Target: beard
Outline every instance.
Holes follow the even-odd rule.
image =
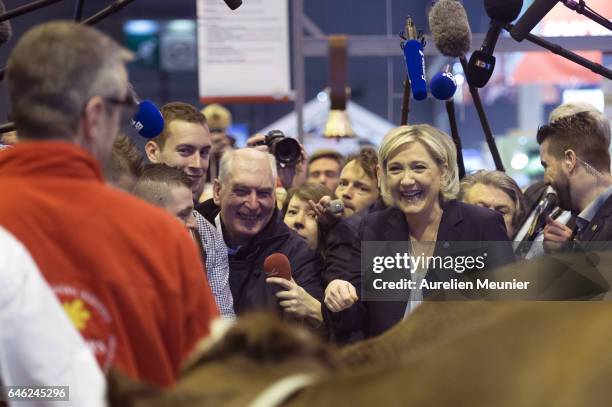
[[[569,181],[566,176],[554,183],[553,188],[557,194],[558,200],[558,206],[563,209],[569,211],[574,210],[571,199],[571,190],[570,186]]]

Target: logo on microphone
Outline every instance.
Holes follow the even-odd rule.
[[[455,80],[454,75],[450,72],[442,72],[442,76],[446,77],[450,79],[454,82]]]
[[[422,74],[421,79],[426,82],[426,78],[425,61],[424,53],[420,48],[419,51],[418,51],[422,60],[421,66],[422,68]]]
[[[132,125],[137,131],[141,131],[144,127],[144,125],[142,123],[138,121],[132,120]]]
[[[488,70],[492,69],[491,64],[489,64],[482,60],[476,60],[475,65],[476,67]]]

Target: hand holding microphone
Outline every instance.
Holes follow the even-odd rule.
[[[343,201],[339,199],[332,200],[330,196],[324,196],[316,203],[309,199],[309,205],[315,213],[317,218],[317,223],[321,226],[330,227],[343,217],[344,209]]]
[[[273,253],[264,260],[264,270],[267,276],[266,283],[276,284],[282,287],[285,291],[278,291],[275,296],[280,300],[279,304],[284,310],[284,311],[301,318],[312,318],[322,323],[323,319],[321,312],[321,303],[313,297],[305,290],[294,281],[291,275],[291,266],[287,256],[281,253]]]

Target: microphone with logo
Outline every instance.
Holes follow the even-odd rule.
[[[432,95],[437,99],[445,102],[452,138],[457,150],[457,162],[459,173],[459,178],[462,179],[465,175],[465,168],[464,164],[461,140],[459,135],[457,123],[456,119],[455,106],[453,97],[456,91],[457,87],[454,75],[451,73],[450,65],[446,65],[444,70],[435,74],[430,83],[430,90]]]
[[[302,323],[306,322],[314,324],[313,328],[319,327],[323,321],[320,302],[305,290],[300,288],[295,282],[282,284],[276,282],[272,282],[282,287],[276,294],[284,311],[290,313],[283,315],[294,321],[296,317],[302,321]],[[281,253],[273,253],[266,258],[264,262],[264,270],[266,278],[275,277],[288,281],[292,281],[292,270],[291,265],[287,256]],[[292,291],[297,285],[298,291],[303,293],[296,297],[284,290]],[[297,301],[301,306],[296,309],[294,304],[289,304]]]
[[[427,86],[425,68],[425,61],[423,49],[424,45],[424,41],[417,31],[411,18],[409,15],[406,20],[405,40],[402,44],[403,51],[406,64],[412,92],[416,100],[424,100],[427,96]]]
[[[164,122],[163,116],[160,111],[154,103],[148,100],[141,101],[137,93],[132,85],[128,84],[131,97],[138,105],[136,114],[132,117],[131,124],[133,128],[137,131],[139,135],[145,138],[150,139],[154,138],[163,132]]]
[[[552,193],[548,193],[536,209],[536,212],[533,220],[528,230],[526,235],[525,240],[529,241],[533,241],[536,237],[542,230],[546,223],[546,219],[551,215],[553,211],[558,205],[558,199],[556,194]]]
[[[281,253],[273,253],[266,258],[264,262],[264,271],[267,277],[279,277],[289,281],[292,279],[291,265],[287,256]]]
[[[428,16],[429,24],[431,32],[435,45],[442,54],[449,57],[458,57],[467,76],[468,64],[464,54],[470,50],[472,36],[466,12],[461,3],[455,0],[438,0],[431,9]],[[468,80],[469,90],[474,102],[485,138],[490,150],[497,170],[504,171],[504,167],[498,150],[485,112],[477,88],[471,85]]]
[[[164,120],[162,114],[153,102],[146,100],[139,102],[136,114],[131,118],[131,125],[138,133],[141,136],[148,139],[154,138],[163,132],[164,125]],[[9,122],[4,124],[0,125],[0,133],[9,132],[15,130],[15,126],[13,122]]]
[[[533,218],[525,235],[516,249],[515,254],[521,258],[525,258],[531,249],[531,244],[543,230],[546,224],[547,218],[553,214],[553,212],[558,205],[558,196],[554,193],[548,193],[540,202],[536,208]]]
[[[132,119],[132,127],[136,129],[139,135],[145,138],[150,139],[156,137],[163,131],[164,125],[164,120],[162,114],[153,102],[145,100],[138,103],[138,111]]]
[[[494,70],[496,59],[493,54],[499,36],[505,24],[509,23],[516,19],[520,13],[523,2],[522,0],[485,0],[484,2],[486,13],[492,19],[481,48],[473,52],[468,63],[467,80],[473,86],[480,88],[484,87],[488,82],[492,75]]]

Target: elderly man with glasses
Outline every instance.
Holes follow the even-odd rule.
[[[108,159],[123,120],[128,120],[135,110],[125,67],[129,54],[108,37],[94,29],[67,22],[52,22],[33,28],[20,39],[9,58],[6,77],[15,125],[21,142],[0,155],[0,224],[27,248],[73,323],[94,353],[103,372],[115,366],[131,377],[160,386],[170,386],[175,382],[181,365],[200,338],[208,334],[210,320],[219,315],[200,263],[197,248],[184,227],[166,212],[105,184],[100,166]],[[173,256],[159,256],[167,251]]]

